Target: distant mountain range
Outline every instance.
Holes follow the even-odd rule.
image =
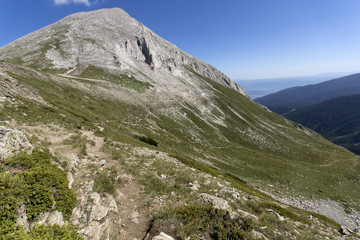
[[[293,87],[298,86],[303,86],[311,84],[316,84],[327,80],[341,77],[355,73],[356,72],[350,72],[346,73],[342,72],[330,72],[332,73],[315,74],[317,75],[305,76],[292,77],[282,78],[256,79],[247,80],[245,79],[238,79],[234,81],[242,86],[246,91],[249,96],[253,99],[262,97],[266,95],[274,93],[284,89]]]
[[[297,87],[289,88],[254,100],[255,101],[284,116],[291,120],[298,122],[307,127],[319,133],[334,143],[344,147],[357,154],[360,154],[360,74],[354,74],[344,77],[335,79],[317,84],[309,85],[302,87]]]
[[[348,149],[349,150],[359,155],[360,153],[360,94],[355,95],[340,97],[309,106],[301,109],[289,112],[284,116],[288,118],[316,131],[333,142]]]
[[[338,97],[356,94],[360,94],[360,73],[351,75],[335,79],[316,84],[309,85],[301,87],[295,87],[282,90],[273,94],[270,94],[260,98],[255,99],[256,102],[261,104],[267,107],[271,110],[280,114],[284,114],[295,109],[298,109]]]

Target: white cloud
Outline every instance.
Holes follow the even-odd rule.
[[[54,4],[57,5],[64,5],[73,3],[78,4],[85,4],[86,6],[90,6],[97,1],[92,2],[89,0],[54,0]]]

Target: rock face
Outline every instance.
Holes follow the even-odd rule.
[[[7,128],[2,126],[0,126],[0,160],[8,157],[13,154],[17,153],[21,151],[28,150],[32,147],[25,135],[19,130]]]
[[[189,71],[183,66],[186,66],[196,72],[222,84],[230,87],[246,95],[243,89],[224,74],[208,64],[180,50],[174,45],[158,36],[142,24],[131,17],[125,12],[118,8],[113,8],[73,14],[57,22],[17,40],[0,49],[0,60],[12,61],[21,59],[22,63],[26,65],[36,65],[40,68],[68,69],[75,72],[84,70],[87,66],[92,65],[115,72],[129,71],[142,73],[151,78],[168,78],[169,74],[182,78],[188,78]]]

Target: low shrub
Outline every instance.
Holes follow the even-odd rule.
[[[228,239],[235,240],[249,239],[251,230],[253,229],[251,220],[247,219],[242,219],[235,216],[231,216],[229,211],[214,208],[210,205],[194,205],[190,206],[182,207],[165,211],[155,219],[154,230],[159,231],[168,224],[172,225],[176,224],[176,234],[178,237],[189,236],[193,239],[200,239],[204,237],[207,239],[211,239],[228,240]]]
[[[4,160],[4,168],[0,175],[0,236],[5,236],[9,234],[15,236],[22,232],[21,228],[15,227],[16,221],[16,211],[21,205],[25,205],[26,216],[29,220],[33,220],[42,213],[51,210],[57,210],[62,212],[64,219],[68,220],[76,203],[76,196],[72,189],[68,188],[68,181],[65,172],[56,165],[51,163],[51,155],[38,149],[34,149],[31,155],[24,153],[17,154],[11,158]],[[80,239],[78,238],[55,238],[58,239]],[[35,238],[38,239],[54,239],[52,238]],[[20,239],[36,239],[30,237]],[[11,237],[11,239],[18,239],[15,237]]]
[[[104,170],[98,174],[94,182],[93,189],[94,191],[99,192],[105,192],[111,194],[115,194],[115,189],[114,185],[115,181],[115,177],[113,175],[109,174],[107,170]]]
[[[158,146],[158,142],[151,138],[147,136],[139,136],[135,135],[134,137],[145,143],[148,143],[146,144],[152,145],[156,147]]]

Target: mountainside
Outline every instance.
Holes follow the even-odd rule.
[[[4,160],[5,156],[0,156],[0,190],[5,192],[11,207],[6,213],[9,218],[0,228],[3,233],[12,235],[16,224],[36,229],[35,223],[70,224],[77,226],[80,234],[88,239],[150,239],[161,232],[165,232],[179,239],[246,239],[252,236],[258,239],[274,238],[303,239],[335,238],[359,229],[360,170],[359,157],[344,149],[333,144],[314,132],[269,111],[251,100],[241,88],[216,69],[183,52],[161,38],[119,9],[106,9],[72,15],[58,22],[24,37],[0,49],[0,121],[7,129],[0,141],[7,141],[12,158]],[[40,187],[38,181],[46,181],[40,177],[30,181],[26,176],[34,176],[47,167],[66,172],[69,188],[61,191],[71,191],[61,200],[55,186]],[[26,134],[32,146],[48,152],[51,156],[33,151],[31,155],[14,155],[20,148],[13,135],[6,135],[15,128],[21,128]],[[34,202],[39,205],[34,214],[29,214]],[[60,200],[70,201],[69,208],[64,208]],[[14,186],[24,186],[24,191],[14,192]],[[68,185],[59,171],[61,186]],[[71,190],[76,194],[77,204],[73,202]],[[40,166],[28,166],[35,162]],[[339,233],[340,224],[344,225]]]
[[[267,95],[263,97],[255,99],[255,101],[267,107],[271,110],[281,114],[288,112],[294,109],[297,109],[328,100],[338,97],[356,94],[360,94],[360,73],[351,75],[335,79],[316,84],[309,85],[301,87],[296,87],[282,90],[278,92],[273,94]]]
[[[359,138],[360,128],[360,94],[336,98],[290,112],[284,115],[288,118],[314,130],[336,144],[344,147],[357,154],[360,154]]]

